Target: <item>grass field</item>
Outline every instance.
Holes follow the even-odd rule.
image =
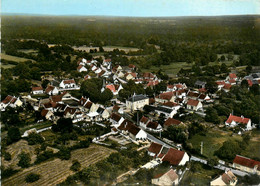
[[[2,64],[1,63],[0,68],[2,68],[6,69],[15,67],[17,65],[7,64]]]
[[[29,60],[33,61],[35,60],[20,57],[13,56],[2,53],[1,54],[1,59],[4,59],[10,61],[20,62],[24,62]]]
[[[168,65],[161,65],[160,67],[154,66],[150,66],[150,68],[146,69],[142,69],[142,72],[146,72],[151,71],[149,72],[155,71],[155,72],[159,70],[160,68],[164,72],[171,77],[176,77],[177,73],[179,72],[181,68],[186,69],[190,69],[192,67],[193,63],[179,62],[175,62]],[[218,65],[222,65],[220,64],[224,63],[228,66],[229,66],[234,62],[232,61],[226,61],[222,62],[211,62],[210,61],[209,66]]]
[[[211,169],[208,167],[207,167],[204,165],[197,162],[193,162],[192,165],[193,166],[195,166],[195,163],[198,170],[194,172],[190,171],[190,170],[185,173],[184,176],[179,185],[184,185],[182,186],[191,185],[210,185],[210,181],[215,178],[219,175],[225,172],[217,169]]]
[[[60,183],[66,179],[70,175],[75,173],[69,169],[71,165],[73,160],[77,160],[81,163],[81,168],[88,167],[88,166],[108,157],[112,153],[116,151],[100,146],[96,145],[92,145],[88,148],[75,150],[76,151],[72,151],[70,160],[64,160],[56,159],[49,161],[41,163],[41,164],[30,167],[21,171],[7,179],[1,181],[3,186],[18,185],[27,185],[25,181],[26,176],[31,173],[40,174],[40,179],[31,185],[55,185]]]
[[[220,148],[224,142],[230,139],[233,140],[237,140],[242,141],[242,137],[238,135],[235,135],[231,136],[232,132],[228,132],[216,130],[211,129],[211,130],[206,133],[206,137],[198,134],[195,135],[190,139],[187,141],[191,143],[195,149],[200,149],[200,145],[202,141],[203,143],[203,155],[210,157],[214,155],[214,152]],[[252,133],[252,137],[247,148],[242,150],[241,155],[249,157],[249,158],[260,157],[260,132],[258,131],[253,131]]]
[[[192,138],[187,141],[192,144],[194,148],[199,150],[200,148],[201,142],[203,142],[203,155],[208,157],[212,157],[213,156],[215,151],[219,149],[226,140],[231,139],[235,139],[242,140],[241,136],[231,136],[232,132],[227,132],[211,129],[206,133],[206,135],[205,136],[197,134],[192,137]]]

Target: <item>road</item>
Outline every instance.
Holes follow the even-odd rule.
[[[242,171],[231,168],[220,164],[219,164],[216,166],[213,167],[217,169],[223,170],[225,171],[226,169],[230,169],[233,173],[239,176],[243,176],[242,177],[246,175],[250,175],[249,174]],[[207,161],[197,157],[193,156],[192,155],[190,159],[191,161],[195,161],[205,164],[207,164]]]

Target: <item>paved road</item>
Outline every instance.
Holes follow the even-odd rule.
[[[246,175],[250,175],[249,174],[242,171],[238,170],[228,167],[227,167],[223,165],[219,164],[216,166],[213,167],[217,169],[223,170],[225,171],[226,169],[230,169],[233,173],[239,176],[243,176],[242,177]],[[193,156],[192,155],[190,159],[191,161],[195,161],[205,164],[207,164],[207,161],[203,159]]]

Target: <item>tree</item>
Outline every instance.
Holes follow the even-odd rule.
[[[106,89],[101,93],[100,97],[100,101],[101,103],[105,103],[109,101],[113,98],[113,93],[110,91],[112,90]]]
[[[250,88],[250,92],[254,94],[255,95],[260,95],[260,86],[257,84],[253,84]]]
[[[28,143],[29,145],[42,144],[44,141],[43,137],[41,135],[34,132],[33,132],[31,133],[30,133],[27,140],[28,140]]]
[[[205,121],[209,122],[213,122],[215,124],[219,124],[220,122],[220,120],[217,112],[214,108],[210,107],[208,107],[208,109],[206,111]]]
[[[45,89],[46,89],[48,84],[49,84],[49,80],[45,79],[44,79],[42,83],[42,88]]]
[[[213,94],[214,93],[218,90],[216,82],[215,82],[211,80],[209,82],[208,80],[205,86],[205,87],[208,92]]]
[[[99,46],[99,52],[104,52],[104,50],[102,46]]]
[[[221,61],[225,61],[225,56],[223,54],[220,59]]]
[[[244,79],[243,81],[242,79],[241,86],[243,88],[248,88],[249,87],[248,82],[248,81]]]
[[[240,146],[239,146],[238,142],[237,142],[233,140],[228,140],[223,143],[222,147],[216,151],[215,152],[214,154],[218,156],[221,159],[230,161],[234,159],[237,154],[240,154],[241,150]]]
[[[81,165],[77,160],[73,160],[73,163],[71,167],[70,166],[70,170],[75,171],[75,172],[80,170],[81,166]]]
[[[11,159],[11,154],[9,152],[5,152],[4,154],[4,158],[6,161],[10,161]]]
[[[25,181],[28,183],[32,183],[40,179],[40,175],[39,174],[31,173],[27,175]]]
[[[73,128],[73,126],[72,119],[68,118],[60,118],[57,122],[56,126],[54,123],[52,126],[52,130],[55,132],[60,132],[64,133],[67,132],[71,132]]]
[[[218,158],[215,156],[211,157],[207,160],[209,166],[213,167],[219,164],[218,162]]]
[[[23,151],[20,155],[19,153],[19,157],[20,159],[17,165],[23,168],[26,168],[30,166],[31,159],[29,154],[24,152]]]
[[[17,141],[20,140],[21,136],[19,128],[15,127],[12,127],[8,129],[8,134],[7,132],[8,140],[11,144],[12,143]]]

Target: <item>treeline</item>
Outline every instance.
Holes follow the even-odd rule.
[[[146,43],[161,45],[162,42],[168,42],[168,43],[193,41],[198,42],[205,42],[217,40],[245,42],[243,41],[255,41],[260,38],[258,28],[255,24],[256,16],[236,16],[230,17],[200,18],[166,18],[162,19],[142,18],[108,18],[72,17],[68,18],[60,17],[21,17],[3,16],[2,21],[2,38],[9,39],[17,38],[18,39],[34,39],[50,43],[63,44],[69,44],[78,46],[85,45],[99,46],[102,45],[119,45],[136,47],[141,48]]]

